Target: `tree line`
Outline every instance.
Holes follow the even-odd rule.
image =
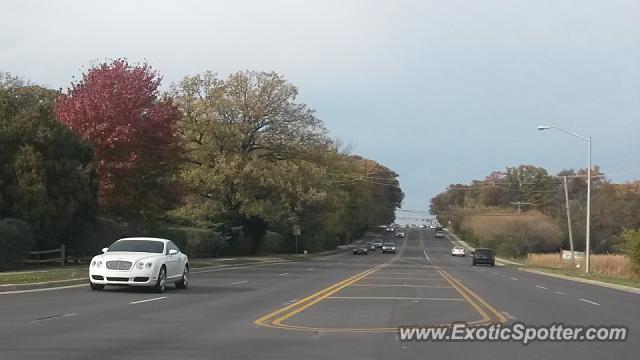
[[[300,246],[310,251],[328,249],[347,242],[372,226],[391,223],[404,196],[394,171],[374,161],[345,151],[339,141],[332,140],[314,110],[298,100],[298,89],[281,75],[274,72],[242,71],[223,77],[211,72],[188,76],[161,92],[161,75],[147,64],[131,64],[124,58],[93,65],[65,90],[48,89],[7,73],[0,74],[0,220],[0,247],[7,248],[3,267],[10,268],[9,259],[16,259],[28,249],[54,248],[64,243],[73,255],[83,256],[109,244],[121,235],[149,235],[170,237],[195,255],[210,256],[225,254],[241,255],[259,252],[291,252],[294,246],[293,227],[301,227]]]
[[[521,165],[492,173],[484,179],[467,184],[453,184],[430,200],[430,211],[437,216],[441,223],[448,224],[456,231],[475,242],[494,247],[505,254],[513,256],[523,256],[530,252],[546,252],[569,248],[568,226],[565,202],[564,179],[566,175],[573,238],[577,250],[583,251],[585,244],[587,187],[587,169],[561,171],[553,176],[544,168],[528,165]],[[640,181],[619,184],[611,182],[598,168],[594,166],[592,184],[591,245],[594,252],[607,253],[638,248],[640,237],[636,230],[640,228]]]

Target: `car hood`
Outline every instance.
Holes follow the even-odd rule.
[[[149,260],[158,257],[163,256],[163,254],[154,253],[136,252],[108,252],[103,254],[95,256],[94,259],[97,260],[102,260],[103,262],[115,260],[129,261],[133,263],[143,260]]]

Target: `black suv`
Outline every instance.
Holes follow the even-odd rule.
[[[472,260],[472,265],[474,266],[477,264],[485,264],[495,266],[495,253],[493,249],[485,248],[476,248],[473,253]]]

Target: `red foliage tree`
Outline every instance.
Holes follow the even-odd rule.
[[[158,99],[158,88],[162,78],[146,64],[132,66],[123,58],[93,67],[83,74],[82,81],[72,84],[68,91],[57,99],[54,110],[59,121],[67,126],[93,147],[100,184],[99,191],[99,201],[103,207],[110,210],[142,213],[170,208],[175,202],[177,194],[170,181],[182,153],[175,127],[179,114],[177,107],[168,99]]]

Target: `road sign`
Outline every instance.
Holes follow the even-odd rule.
[[[572,252],[569,250],[562,250],[562,255],[561,253],[562,260],[568,260],[568,261],[572,260]],[[584,259],[585,255],[585,252],[581,251],[574,251],[574,258],[577,259]]]
[[[297,236],[301,235],[301,229],[300,225],[297,225],[297,224],[293,226],[293,235]]]

